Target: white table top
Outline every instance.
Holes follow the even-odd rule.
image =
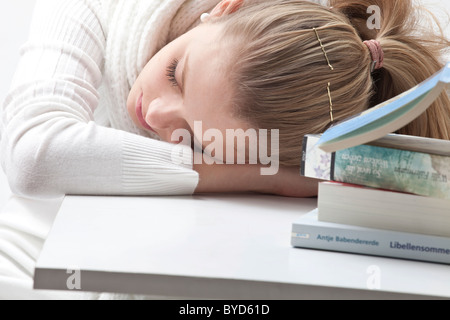
[[[430,263],[293,248],[290,244],[292,221],[316,207],[316,199],[296,199],[256,195],[206,195],[189,197],[66,197],[37,264],[35,284],[37,288],[67,290],[68,269],[80,270],[81,289],[87,291],[105,291],[155,295],[168,297],[230,299],[292,299],[367,298],[372,299],[399,298],[450,297],[450,266]],[[372,287],[374,276],[378,277],[375,282],[378,286]]]

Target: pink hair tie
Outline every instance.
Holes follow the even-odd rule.
[[[372,71],[379,69],[383,67],[384,57],[384,53],[381,47],[381,45],[379,41],[375,40],[370,40],[362,42],[369,48],[369,49],[373,63],[371,68],[371,72]]]

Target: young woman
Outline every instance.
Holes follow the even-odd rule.
[[[317,194],[316,183],[298,175],[303,134],[322,132],[331,124],[384,101],[410,88],[430,76],[444,64],[438,58],[449,43],[443,36],[435,35],[430,28],[420,29],[410,1],[373,0],[369,1],[333,0],[326,5],[296,0],[158,0],[48,0],[38,2],[29,40],[22,50],[22,57],[9,94],[2,108],[0,158],[13,192],[21,196],[43,198],[71,194],[127,195],[190,194],[195,192],[252,191],[291,196],[309,196]],[[190,134],[194,142],[211,129],[225,136],[226,129],[258,129],[279,130],[279,170],[276,175],[262,176],[259,171],[264,164],[224,165],[193,162],[197,151],[181,144],[174,132],[181,129]],[[44,221],[42,211],[33,223],[29,216],[12,213],[0,219],[0,279],[6,294],[28,295],[33,265],[51,223]],[[424,115],[399,132],[449,139],[449,97],[443,94]],[[369,29],[367,21],[371,16],[366,10],[373,5],[381,10],[380,29]],[[184,161],[172,161],[181,148]],[[195,122],[202,122],[201,130],[195,130]]]
[[[446,38],[417,32],[415,14],[410,1],[331,1],[329,6],[295,0],[258,1],[254,0],[195,1],[191,0],[153,1],[136,0],[131,1],[68,0],[42,3],[37,8],[29,41],[23,49],[22,57],[11,91],[3,107],[1,138],[1,161],[14,193],[29,197],[49,197],[63,194],[146,195],[228,191],[252,191],[291,196],[310,196],[316,193],[316,182],[300,177],[296,168],[300,162],[302,135],[324,131],[332,122],[355,114],[404,91],[425,79],[441,67],[438,54],[449,44]],[[175,146],[172,135],[176,129],[185,129],[195,139],[209,129],[219,130],[225,136],[226,129],[279,129],[279,159],[281,167],[276,175],[264,176],[260,174],[260,165],[229,165],[194,163],[192,151],[183,152],[186,161],[174,163],[172,157]],[[443,95],[427,113],[399,132],[449,139],[449,96]],[[381,30],[369,29],[367,7],[377,5],[381,10]],[[201,12],[212,12],[204,23],[199,23]],[[202,121],[202,132],[194,132],[194,121]]]

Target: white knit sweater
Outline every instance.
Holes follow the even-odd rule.
[[[168,42],[185,32],[197,22],[201,13],[212,9],[219,0],[39,0],[33,19],[29,40],[22,49],[20,62],[12,84],[11,90],[3,105],[0,133],[0,147],[1,163],[14,193],[22,196],[43,198],[71,194],[122,195],[157,195],[192,194],[198,182],[198,174],[192,170],[192,165],[174,165],[171,160],[173,145],[157,140],[157,136],[150,136],[136,127],[127,114],[126,102],[129,91],[136,78],[151,57]],[[188,157],[183,163],[192,163],[192,156],[185,152]]]

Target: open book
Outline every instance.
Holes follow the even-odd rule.
[[[348,119],[330,128],[323,133],[317,144],[319,148],[326,152],[332,152],[353,147],[362,144],[378,139],[403,127],[421,115],[437,98],[443,91],[450,88],[450,61],[440,71],[425,81],[404,93],[366,111]]]

